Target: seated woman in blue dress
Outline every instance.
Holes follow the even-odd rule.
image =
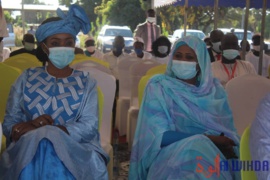
[[[98,108],[96,80],[90,77],[88,73],[71,69],[69,65],[74,58],[75,37],[81,29],[86,34],[90,29],[90,23],[84,10],[79,5],[71,5],[67,14],[63,13],[59,8],[57,11],[58,17],[49,18],[40,25],[36,32],[36,37],[39,44],[37,56],[41,61],[46,61],[47,66],[27,69],[17,80],[11,89],[7,105],[3,126],[3,132],[7,139],[8,146],[2,155],[0,162],[0,179],[76,179],[80,180],[89,179],[108,179],[108,175],[106,165],[108,161],[108,156],[101,148],[98,129]]]
[[[270,93],[268,93],[261,101],[258,106],[255,118],[250,128],[250,135],[249,144],[251,157],[254,163],[256,161],[260,163],[260,166],[256,165],[257,166],[253,165],[258,180],[265,180],[270,178],[269,164],[270,156],[270,131],[269,133],[270,125]]]
[[[187,180],[204,179],[240,179],[240,173],[231,171],[233,170],[229,167],[226,172],[219,169],[219,162],[225,160],[230,167],[233,158],[237,158],[239,154],[239,137],[234,126],[232,113],[229,107],[226,94],[222,86],[218,80],[212,77],[209,55],[204,42],[197,37],[187,36],[176,41],[172,49],[166,72],[164,75],[157,75],[150,79],[146,87],[142,104],[140,109],[136,131],[132,149],[130,164],[129,179],[183,179]]]

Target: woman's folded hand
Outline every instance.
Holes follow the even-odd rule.
[[[236,145],[234,142],[234,141],[227,137],[222,133],[220,136],[210,135],[206,135],[219,149],[227,159],[238,158],[235,153],[233,147],[233,146],[237,146]]]

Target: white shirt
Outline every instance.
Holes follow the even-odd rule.
[[[100,50],[96,49],[95,50],[94,54],[91,54],[91,57],[94,57],[98,59],[103,60],[103,54]]]
[[[109,68],[114,76],[117,80],[119,76],[118,69],[118,64],[119,62],[124,60],[131,57],[130,56],[130,55],[126,53],[123,52],[123,53],[118,57],[115,56],[112,51],[110,52],[109,52],[105,54],[104,53],[103,59],[104,61],[109,63]]]
[[[231,64],[224,64],[220,61],[216,61],[211,63],[212,71],[214,77],[220,80],[220,81],[224,88],[226,84],[231,78],[230,76],[236,77],[247,74],[257,74],[255,70],[253,65],[250,62],[241,60],[236,60],[237,63],[234,74],[233,75],[233,70],[235,65],[235,63]],[[225,67],[226,67],[229,73],[229,76],[227,73]]]
[[[156,38],[155,24],[153,23],[152,23],[154,35],[154,40],[152,40],[151,32],[151,23],[147,22],[147,29],[148,35],[148,39],[146,43],[146,51],[152,51],[152,41],[154,41]]]
[[[257,73],[259,72],[259,56],[255,56],[252,52],[250,52],[246,54],[246,60],[250,62],[254,67]],[[268,77],[268,68],[270,64],[270,56],[267,55],[263,53],[263,57],[262,72],[262,76],[267,77]]]
[[[143,57],[141,59],[145,60],[148,59],[152,59],[152,54],[148,52],[143,51]],[[129,54],[129,55],[133,57],[138,57],[139,58],[135,52],[134,51]]]
[[[151,58],[161,64],[167,64],[169,60],[169,56],[163,57],[164,58],[153,56],[153,58]]]

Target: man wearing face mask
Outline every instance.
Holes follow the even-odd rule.
[[[152,46],[153,52],[153,57],[152,59],[162,64],[167,64],[167,63],[169,60],[169,56],[171,48],[171,43],[167,37],[165,36],[160,36],[157,40],[153,42]]]
[[[94,57],[101,60],[103,59],[103,53],[97,49],[95,47],[95,39],[94,41],[93,37],[89,37],[87,38],[86,38],[85,42],[85,46],[86,50],[84,52],[85,55],[89,57]]]
[[[221,49],[222,57],[221,61],[216,61],[212,63],[211,64],[212,68],[213,76],[220,80],[221,84],[225,87],[226,83],[233,78],[247,74],[257,74],[254,67],[250,62],[244,61],[237,59],[238,56],[239,58],[239,52],[238,39],[235,34],[231,33],[227,33],[223,38],[221,42]]]
[[[152,54],[145,51],[144,50],[144,42],[142,38],[138,37],[134,37],[134,42],[133,46],[134,48],[134,52],[131,52],[130,55],[136,57],[140,58],[144,60],[146,59],[150,59],[152,58]]]
[[[118,67],[117,67],[119,62],[128,58],[130,58],[130,55],[124,52],[123,51],[123,50],[125,46],[125,42],[123,37],[121,36],[116,36],[113,43],[112,51],[105,54],[104,53],[103,59],[104,61],[109,63],[109,67],[116,79],[118,79]]]
[[[31,34],[25,34],[23,37],[22,43],[24,46],[24,48],[19,49],[12,52],[11,51],[10,57],[20,54],[25,53],[29,53],[33,55],[36,55],[35,43],[35,39],[33,35]]]
[[[254,34],[252,38],[252,42],[253,50],[247,54],[246,55],[246,60],[250,62],[255,68],[258,74],[259,68],[258,70],[259,65],[259,61],[260,49],[261,49],[260,44],[260,38],[261,38],[260,34]],[[262,62],[263,60],[262,69],[262,76],[267,77],[268,77],[268,68],[270,64],[270,56],[266,55],[263,50],[263,55]]]
[[[208,48],[208,51],[210,56],[211,62],[213,62],[221,60],[222,54],[221,56],[221,51],[220,47],[222,38],[223,38],[224,34],[221,30],[213,30],[212,32],[211,30],[210,37],[210,41],[211,47]]]
[[[141,37],[145,43],[144,50],[148,52],[152,52],[152,43],[160,36],[161,32],[160,28],[157,24],[156,26],[156,15],[154,10],[153,9],[149,9],[147,12],[147,17],[146,22],[143,23],[138,25],[137,26],[134,32],[136,38],[137,37]]]

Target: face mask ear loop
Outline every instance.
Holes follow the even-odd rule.
[[[49,57],[49,53],[48,55],[42,48],[43,52],[48,56],[46,57]],[[48,50],[49,52],[49,49],[44,42],[43,43]]]

